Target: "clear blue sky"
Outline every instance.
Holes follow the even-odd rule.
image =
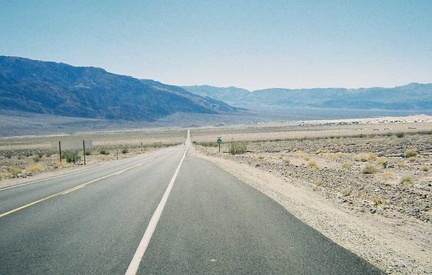
[[[217,86],[236,86],[252,90],[273,87],[295,88],[318,87],[389,87],[407,84],[411,82],[432,83],[432,0],[342,0],[338,1],[272,0],[225,1],[187,0],[166,1],[148,0],[135,1],[89,0],[0,0],[0,55],[17,56],[40,60],[62,62],[77,66],[90,66],[101,67],[111,72],[178,85],[190,85],[207,84]]]

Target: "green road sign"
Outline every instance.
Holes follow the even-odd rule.
[[[217,143],[220,144],[222,143],[222,141],[221,137],[218,137],[217,139]]]

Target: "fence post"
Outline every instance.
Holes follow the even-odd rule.
[[[59,154],[60,166],[62,163],[62,157],[61,152],[62,154],[61,145],[61,141],[59,141]]]
[[[85,140],[83,140],[83,153],[84,161],[84,165],[86,165],[86,151],[85,144]]]

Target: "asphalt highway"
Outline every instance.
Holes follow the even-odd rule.
[[[297,219],[274,201],[207,161],[186,156],[187,145],[180,145],[109,164],[77,173],[39,181],[18,187],[0,190],[0,274],[241,274],[383,274],[380,270],[372,266],[362,259],[332,242],[321,234]]]

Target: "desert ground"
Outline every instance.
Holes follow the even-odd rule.
[[[189,156],[207,159],[275,200],[300,219],[340,245],[359,255],[390,274],[432,274],[432,116],[411,116],[407,117],[389,117],[365,119],[298,121],[191,128],[191,135],[194,146],[190,149]],[[0,138],[0,188],[83,169],[109,161],[144,153],[162,146],[169,146],[185,142],[186,128],[165,128],[145,130],[110,132],[78,133],[68,135],[11,137]],[[63,159],[60,164],[58,149],[58,140],[66,144],[71,140],[91,140],[93,145],[85,156],[87,165],[83,165],[84,153],[80,150],[70,150],[75,159]],[[220,150],[216,141],[219,136],[223,141]]]

